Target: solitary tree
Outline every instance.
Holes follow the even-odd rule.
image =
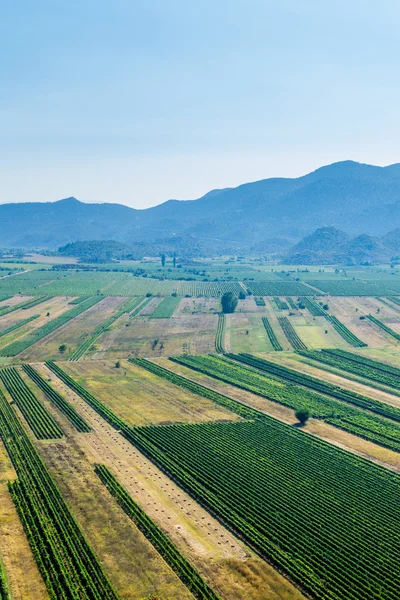
[[[308,409],[300,409],[295,412],[295,415],[301,425],[304,425],[307,421],[309,418],[309,413]]]
[[[238,301],[237,297],[231,292],[227,292],[222,295],[221,300],[222,312],[225,313],[234,313],[235,310],[237,305]]]
[[[176,265],[176,255],[174,252],[173,259],[173,266],[175,269]]]
[[[163,268],[165,265],[165,261],[166,259],[165,254],[162,254],[161,257],[161,262]]]
[[[120,360],[119,362],[118,360],[115,364],[115,368],[120,368],[121,366]]]
[[[244,291],[240,291],[239,294],[239,299],[243,300],[244,299],[246,298],[246,295]]]
[[[65,352],[67,348],[66,344],[63,344],[59,346],[59,352],[61,353]]]

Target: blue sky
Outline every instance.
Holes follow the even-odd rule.
[[[233,186],[243,182],[273,176],[297,176],[329,162],[350,159],[384,165],[400,161],[399,76],[400,36],[400,5],[397,0],[242,0],[182,0],[69,0],[4,1],[0,15],[0,203],[18,201],[49,201],[72,195],[84,201],[119,202],[139,208],[157,204],[169,198],[196,198],[213,188]]]

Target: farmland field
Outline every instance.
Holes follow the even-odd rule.
[[[203,260],[174,268],[169,257],[164,268],[157,260],[106,262],[90,266],[43,256],[28,258],[33,266],[0,279],[0,598],[10,600],[285,600],[397,600],[400,596],[400,515],[398,505],[400,485],[400,280],[398,268],[289,266],[231,260]],[[223,313],[222,293],[230,292],[239,299],[233,312]],[[8,265],[24,269],[24,261]],[[303,424],[298,414],[306,412]]]

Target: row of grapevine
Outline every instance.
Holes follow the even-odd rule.
[[[226,354],[227,357],[271,375],[311,389],[352,405],[362,408],[398,422],[400,422],[400,408],[391,405],[338,386],[328,382],[287,367],[250,354],[243,353],[238,355],[230,354]]]
[[[44,393],[50,402],[52,402],[66,417],[74,428],[79,432],[90,432],[92,429],[80,415],[76,412],[75,408],[44,379],[31,365],[27,364],[23,365],[23,369],[32,380]]]
[[[388,299],[393,303],[399,306],[400,306],[400,297],[393,296],[389,296]]]
[[[0,331],[0,337],[2,337],[22,327],[27,324],[33,320],[37,319],[40,315],[34,315],[26,319],[20,321]]]
[[[339,350],[324,350],[320,351],[315,351],[301,352],[302,355],[317,361],[322,364],[330,366],[376,382],[391,387],[397,392],[400,385],[400,369],[379,361],[373,360],[363,356]]]
[[[46,366],[60,379],[86,402],[108,422],[116,429],[122,429],[125,427],[125,423],[120,419],[109,409],[79,384],[56,364],[52,361],[47,361]]]
[[[298,335],[287,317],[278,317],[278,320],[281,327],[286,338],[291,345],[295,350],[307,350],[307,346],[305,344]]]
[[[196,599],[201,600],[218,600],[218,596],[207,584],[195,568],[188,562],[169,538],[133,499],[121,485],[107,467],[103,465],[96,465],[95,470],[96,473],[123,510],[132,520],[168,564],[176,573],[181,580],[187,587]]]
[[[259,297],[255,296],[254,299],[255,302],[257,306],[261,307],[262,306],[266,306],[266,305],[265,301],[263,297]]]
[[[400,334],[395,331],[391,328],[389,327],[381,321],[376,318],[372,315],[368,314],[367,317],[369,320],[394,338],[398,341],[400,340]]]
[[[84,296],[80,296],[69,302],[70,305],[75,305],[79,304],[84,301],[88,299],[91,296],[86,295]]]
[[[129,319],[133,319],[136,315],[142,311],[152,299],[152,297],[145,297],[144,300],[142,296],[143,301],[131,311],[129,315]]]
[[[82,356],[88,352],[98,337],[100,337],[112,324],[124,314],[128,313],[139,305],[143,301],[143,297],[135,297],[135,298],[127,299],[119,308],[116,313],[109,318],[92,332],[89,337],[76,348],[69,358],[70,361],[78,361]]]
[[[13,357],[19,354],[31,346],[85,311],[104,298],[101,296],[94,296],[83,302],[52,320],[51,320],[39,328],[29,333],[20,340],[18,340],[6,346],[0,350],[0,356],[9,356]]]
[[[353,347],[366,347],[367,345],[348,329],[336,316],[328,314],[328,312],[321,307],[315,300],[309,297],[300,298],[305,306],[306,306],[313,316],[323,316],[333,327],[342,338]]]
[[[378,297],[377,300],[378,300],[382,303],[388,307],[393,311],[397,312],[398,314],[400,311],[400,310],[398,306],[400,302],[395,302],[393,303],[398,305],[396,306],[392,306],[394,305],[390,303],[394,301],[393,300],[392,298],[387,298],[387,299],[380,297]],[[391,302],[387,301],[390,300]]]
[[[256,296],[293,296],[318,295],[317,291],[310,288],[302,283],[293,280],[283,281],[277,280],[279,281],[261,281],[247,282],[247,287],[252,294]]]
[[[56,439],[63,437],[63,432],[59,425],[43,404],[26,384],[15,367],[0,369],[0,379],[15,402],[35,435],[39,439]]]
[[[1,562],[0,563],[0,600],[10,600],[10,596],[8,588],[7,579],[5,571],[3,566]]]
[[[367,344],[361,340],[346,327],[342,322],[338,320],[336,316],[327,314],[326,313],[325,317],[344,340],[352,346],[361,348],[367,346]]]
[[[303,303],[313,316],[326,316],[327,313],[323,309],[314,299],[310,297],[304,296],[305,297],[301,297],[301,302]]]
[[[8,306],[1,308],[0,306],[0,317],[17,310],[24,309],[29,309],[37,305],[46,301],[50,300],[53,296],[41,296],[36,298],[35,298],[24,301],[14,305]]]
[[[253,393],[294,410],[307,409],[312,417],[324,420],[328,423],[370,441],[395,451],[400,451],[400,425],[378,415],[356,407],[349,406],[340,401],[323,395],[314,391],[308,390],[293,383],[284,383],[238,363],[226,357],[227,356],[192,356],[170,357],[171,361],[176,362],[208,376]]]
[[[18,479],[9,484],[9,490],[15,505],[40,572],[52,600],[118,600],[118,596],[112,588],[95,555],[91,549],[34,445],[29,438],[21,424],[13,408],[0,392],[0,436],[14,466]]]
[[[278,296],[274,296],[273,299],[276,305],[279,310],[287,310],[289,309],[289,305],[284,301],[281,300]]]
[[[177,296],[167,296],[157,305],[149,317],[154,318],[168,318],[172,317],[172,316],[179,304],[181,299]]]
[[[272,346],[275,351],[282,351],[283,349],[280,343],[277,338],[275,333],[267,317],[262,317],[262,321],[270,342]]]
[[[400,580],[397,576],[400,566],[398,547],[400,543],[400,476],[267,416],[264,421],[139,427],[131,430],[131,441],[192,496],[247,541],[264,557],[287,574],[312,598],[320,600],[362,600],[377,598],[396,600],[400,597]]]
[[[225,352],[225,341],[226,319],[225,314],[221,312],[218,316],[218,321],[216,334],[215,341],[215,348],[217,353],[224,354]]]
[[[289,296],[288,297],[287,295],[286,300],[290,307],[291,308],[294,310],[298,310],[296,309],[298,308],[293,299]]]
[[[160,365],[146,359],[139,358],[137,359],[127,359],[133,364],[137,365],[147,370],[155,375],[189,391],[194,394],[204,397],[218,405],[227,409],[243,418],[252,420],[258,418],[263,418],[264,414],[229,397],[176,373],[165,368]]]

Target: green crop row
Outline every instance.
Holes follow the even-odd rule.
[[[0,563],[0,600],[10,600],[10,596],[8,588],[7,579],[5,571],[3,566],[1,562]]]
[[[92,429],[80,415],[76,411],[72,405],[60,394],[48,384],[48,382],[30,365],[27,364],[23,365],[23,369],[32,380],[44,393],[49,400],[51,402],[62,412],[76,430],[80,432],[90,432]]]
[[[289,305],[285,302],[281,300],[278,296],[274,296],[273,299],[276,305],[279,310],[287,310],[289,309]]]
[[[367,315],[367,318],[373,323],[390,335],[396,339],[398,342],[400,339],[400,334],[399,334],[381,321],[376,318],[372,315]]]
[[[319,600],[365,600],[370,597],[397,600],[400,596],[400,580],[397,576],[400,566],[398,547],[400,539],[399,476],[364,459],[342,450],[269,417],[261,421],[140,427],[130,429],[131,441],[198,501],[249,543],[264,557],[287,574],[310,596]]]
[[[0,317],[20,309],[26,310],[51,299],[54,296],[43,296],[31,299],[30,299],[11,306],[0,308]]]
[[[0,331],[0,337],[2,337],[27,324],[33,320],[37,319],[40,315],[35,315],[20,321],[3,330]]]
[[[277,338],[275,333],[267,317],[262,317],[262,321],[270,342],[272,346],[275,351],[282,351],[283,349],[280,343]]]
[[[215,348],[217,353],[224,354],[225,352],[225,343],[224,345],[225,338],[226,322],[226,318],[224,313],[219,313],[218,317],[218,321],[216,334],[215,341]]]
[[[94,296],[83,302],[59,316],[51,320],[39,328],[29,333],[22,339],[14,342],[6,346],[0,350],[0,356],[15,356],[19,354],[35,343],[48,335],[100,301],[104,297],[98,296]]]
[[[118,600],[118,596],[112,588],[97,559],[87,542],[34,445],[29,438],[19,420],[16,413],[4,396],[0,392],[0,436],[14,466],[18,479],[8,484],[10,493],[17,510],[35,559],[51,600]]]
[[[184,557],[168,537],[133,499],[120,484],[107,467],[103,465],[96,465],[95,470],[96,473],[120,506],[128,516],[133,520],[136,525],[168,564],[176,573],[181,580],[187,587],[196,599],[201,600],[218,600],[219,597],[214,592],[207,584],[198,572]]]
[[[349,406],[344,403],[333,398],[329,398],[315,391],[308,390],[294,383],[279,381],[275,377],[257,372],[252,368],[236,362],[226,357],[209,355],[210,356],[192,356],[170,357],[170,360],[191,368],[194,370],[258,395],[294,410],[307,409],[312,417],[323,420],[341,429],[351,432],[360,437],[395,451],[400,451],[400,425],[371,412],[367,412],[363,409]]]
[[[22,378],[15,367],[0,369],[0,379],[15,402],[35,435],[39,439],[55,439],[60,438],[64,435],[62,429],[40,400],[35,395]]]
[[[288,341],[295,350],[307,350],[307,346],[300,338],[287,317],[278,317],[279,323]]]
[[[265,301],[263,297],[259,297],[255,296],[254,299],[255,302],[257,306],[266,306],[266,305]]]
[[[303,386],[332,397],[341,401],[375,413],[400,423],[400,408],[391,405],[340,387],[328,382],[276,363],[246,353],[242,353],[238,355],[232,354],[226,354],[227,357],[278,378],[282,378],[293,383]],[[301,370],[301,363],[299,367]]]
[[[297,310],[298,306],[295,303],[293,299],[289,296],[288,297],[287,295],[286,300],[290,307],[291,308],[294,310]]]
[[[300,352],[300,354],[308,358],[318,361],[318,362],[353,374],[393,388],[398,392],[400,383],[400,369],[379,361],[367,358],[367,357],[340,350],[324,350],[320,351],[314,351]]]

